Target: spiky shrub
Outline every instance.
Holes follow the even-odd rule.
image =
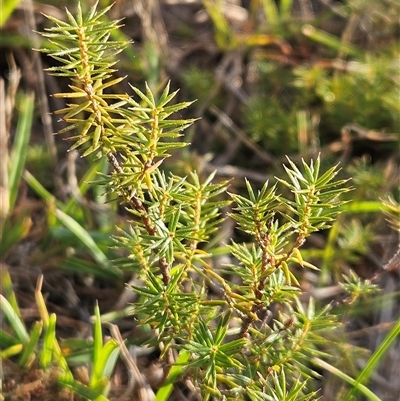
[[[203,180],[193,171],[187,178],[165,173],[161,168],[164,160],[175,150],[187,145],[180,138],[184,129],[192,124],[195,120],[178,120],[170,117],[189,106],[191,102],[173,103],[176,92],[170,92],[169,84],[157,99],[147,85],[144,92],[133,86],[134,95],[111,93],[124,78],[113,78],[115,57],[128,43],[109,40],[112,31],[119,28],[119,22],[110,22],[103,18],[109,7],[98,12],[95,6],[84,16],[79,5],[75,17],[67,10],[67,22],[48,16],[54,25],[41,34],[52,43],[51,49],[41,50],[57,60],[58,66],[47,69],[50,74],[71,79],[70,91],[53,95],[67,100],[67,106],[56,112],[67,125],[59,133],[73,133],[68,139],[74,142],[70,149],[80,149],[83,156],[107,157],[112,171],[99,180],[111,198],[124,205],[133,218],[127,229],[121,229],[115,239],[117,248],[128,250],[129,255],[118,263],[136,274],[143,284],[132,286],[132,291],[139,295],[134,311],[141,324],[150,326],[154,334],[149,344],[158,346],[165,361],[166,384],[159,390],[159,399],[167,399],[177,377],[189,377],[200,391],[202,399],[259,400],[312,399],[316,392],[306,387],[307,379],[316,374],[309,365],[315,356],[323,354],[320,344],[327,343],[325,333],[338,325],[328,308],[318,311],[311,299],[305,307],[299,300],[301,290],[293,266],[315,267],[303,260],[299,249],[311,233],[328,228],[339,211],[342,203],[337,197],[348,190],[344,180],[333,181],[338,171],[336,166],[320,174],[320,159],[296,166],[290,159],[285,169],[288,179],[278,179],[275,185],[266,184],[258,191],[246,180],[247,196],[229,193],[226,182],[213,182],[213,174]],[[231,263],[221,266],[213,266],[213,249],[204,250],[203,245],[212,239],[222,222],[221,209],[233,203],[233,208],[228,217],[236,221],[237,227],[250,242],[244,243],[231,242],[227,247]],[[278,184],[289,189],[294,198],[286,198],[278,194]]]

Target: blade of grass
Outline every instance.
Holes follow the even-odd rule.
[[[32,222],[30,217],[23,216],[20,215],[11,225],[9,219],[6,220],[3,228],[3,232],[8,234],[2,236],[0,243],[0,257],[4,258],[6,254],[13,246],[22,241],[28,233],[31,227]]]
[[[119,345],[114,339],[110,339],[104,346],[102,350],[101,366],[102,372],[102,377],[110,377],[114,369],[117,360],[119,355]]]
[[[20,318],[21,316],[16,297],[14,292],[10,275],[7,266],[4,264],[0,264],[1,276],[1,287],[3,290],[6,298],[10,304],[17,316]]]
[[[317,366],[326,370],[335,375],[344,381],[355,387],[367,398],[371,401],[382,401],[380,398],[365,386],[360,383],[356,384],[356,380],[352,378],[338,369],[334,367],[328,363],[318,358],[312,358],[312,362]]]
[[[108,270],[103,269],[99,269],[97,264],[95,262],[74,257],[70,256],[62,263],[61,267],[65,270],[82,273],[82,274],[93,275],[99,278],[103,278],[109,280],[114,280],[120,276],[120,272],[118,271],[108,269]]]
[[[102,369],[101,368],[101,353],[103,345],[102,331],[100,313],[99,307],[97,301],[94,309],[94,313],[93,336],[94,340],[93,347],[93,369],[89,384],[89,388],[94,388],[99,380],[100,380],[102,376],[101,373]]]
[[[12,210],[17,198],[19,184],[24,167],[28,145],[30,137],[34,107],[34,94],[31,92],[22,97],[19,110],[19,117],[13,145],[10,155],[10,162],[11,160],[9,175],[9,189],[10,191],[9,210]]]
[[[362,383],[366,383],[374,371],[379,362],[381,361],[386,353],[392,345],[395,340],[400,336],[400,319],[397,323],[387,335],[380,345],[376,350],[371,356],[363,369],[359,374],[355,381],[353,388],[349,391],[343,401],[349,401],[353,400],[357,391],[360,391],[359,386]]]
[[[72,365],[82,365],[91,363],[93,354],[92,348],[92,344],[88,343],[87,339],[68,338],[61,340],[60,345],[63,355],[68,363]]]
[[[80,241],[88,250],[97,263],[104,269],[109,269],[116,270],[112,266],[109,260],[106,255],[102,252],[88,232],[77,222],[71,217],[59,209],[56,209],[55,213],[58,220],[68,228],[71,232],[75,234]]]
[[[0,211],[0,243],[2,246],[3,240],[3,233],[6,232],[4,227],[10,211],[9,208],[9,164],[8,166],[9,158],[9,132],[7,131],[6,120],[6,95],[5,82],[3,78],[0,78],[0,150],[1,154],[0,165],[0,185],[1,189],[0,194],[0,202],[1,206]],[[3,254],[1,254],[1,258],[3,258]]]
[[[0,348],[2,348],[4,349],[15,345],[19,343],[17,339],[13,336],[9,334],[3,330],[0,329]]]
[[[266,18],[267,16],[268,24],[273,25],[277,25],[279,22],[279,15],[278,8],[276,4],[273,0],[263,0],[261,1],[264,11]]]
[[[78,222],[61,210],[64,206],[38,182],[34,176],[27,171],[24,171],[24,179],[33,190],[46,201],[54,203],[57,207],[55,214],[56,218],[66,227],[79,239],[81,244],[88,250],[94,259],[102,269],[111,269],[120,275],[120,270],[113,268],[107,256],[104,254],[90,235]]]
[[[102,315],[101,318],[103,323],[107,322],[107,323],[115,321],[123,318],[128,316],[132,316],[134,313],[134,307],[130,305],[122,309],[116,311],[112,311]]]
[[[88,387],[104,395],[109,382],[109,378],[114,370],[115,364],[119,355],[119,343],[113,339],[109,341],[103,346],[103,336],[102,331],[100,310],[97,303],[96,303],[94,311],[94,328],[93,360],[92,373]]]
[[[23,36],[20,34],[15,34],[9,33],[6,35],[2,35],[1,39],[1,43],[4,48],[7,47],[23,48],[30,49],[34,46],[32,41],[30,38]],[[0,18],[1,20],[1,16],[0,14]]]
[[[342,216],[339,216],[335,223],[332,226],[329,231],[327,242],[323,254],[323,259],[321,265],[321,272],[319,276],[319,286],[324,286],[329,280],[331,272],[331,260],[335,257],[336,253],[335,244],[337,243],[337,239],[339,235],[339,230],[343,220]]]
[[[23,173],[23,177],[24,179],[34,192],[43,199],[48,202],[52,201],[53,202],[54,202],[57,207],[62,208],[63,208],[63,204],[58,200],[40,184],[40,183],[29,171],[25,170]]]
[[[91,184],[96,178],[99,172],[106,173],[108,166],[108,162],[106,158],[101,158],[100,160],[94,161],[90,164],[90,168],[88,170],[82,178],[79,183],[79,189],[80,195],[84,195],[88,190],[91,186]],[[77,204],[75,196],[69,200],[66,205],[63,209],[65,213],[70,214],[73,208]],[[97,186],[92,187],[95,191],[99,191],[101,187]]]
[[[96,375],[99,379],[91,387],[90,383],[89,386],[96,391],[102,392],[100,394],[106,395],[111,376],[118,358],[119,354],[119,345],[116,341],[112,339],[106,343],[102,349],[93,371],[97,370]]]
[[[43,281],[43,274],[38,278],[35,290],[35,299],[39,312],[41,318],[44,326],[47,330],[50,320],[49,313],[48,313],[44,298],[41,292]],[[64,357],[60,347],[58,341],[54,340],[53,347],[54,359],[58,365],[63,371],[63,377],[69,380],[73,377],[66,360]]]
[[[316,42],[321,43],[339,52],[343,52],[362,60],[365,58],[365,53],[360,49],[356,46],[351,44],[343,43],[340,38],[328,33],[318,29],[311,25],[307,24],[302,27],[302,33],[306,36],[312,40]]]
[[[49,320],[49,316],[45,302],[45,301],[41,292],[43,281],[43,275],[40,275],[38,278],[35,290],[35,301],[39,311],[39,314],[43,322],[44,327],[47,328]]]
[[[40,363],[41,367],[45,370],[51,365],[55,339],[56,314],[52,313],[49,317],[48,325],[45,330],[43,342],[43,347],[40,354]]]
[[[169,397],[172,392],[174,384],[177,379],[181,374],[184,367],[187,366],[187,361],[188,363],[191,354],[187,351],[180,351],[179,355],[175,364],[171,368],[169,372],[166,380],[162,387],[157,391],[156,397],[153,401],[168,401]]]
[[[13,12],[20,2],[22,0],[5,0],[3,1],[2,1],[0,17],[0,27],[2,27],[9,17]]]
[[[19,344],[13,345],[8,348],[5,349],[0,352],[0,359],[8,359],[14,356],[20,354],[23,349],[23,344]]]
[[[385,211],[389,211],[389,209],[384,203],[376,201],[355,201],[344,204],[342,207],[341,205],[341,210],[348,213],[373,213]]]
[[[22,368],[27,369],[31,366],[35,358],[35,352],[37,345],[39,339],[42,332],[43,325],[43,321],[36,321],[31,331],[30,340],[28,344],[24,348],[24,350],[20,358],[19,364]]]
[[[63,372],[59,374],[64,378],[73,380],[73,376],[66,359],[64,356],[60,346],[57,340],[55,340],[53,350],[53,357],[54,361],[57,365]]]
[[[19,341],[23,344],[27,344],[29,341],[29,336],[27,331],[22,321],[15,311],[12,306],[4,296],[0,294],[0,307],[4,314],[7,320],[13,329]]]
[[[215,39],[217,44],[219,48],[224,49],[229,49],[233,44],[233,35],[232,30],[226,18],[223,13],[222,8],[221,2],[217,2],[209,0],[203,0],[203,5],[212,21],[214,26],[215,34]]]
[[[62,377],[60,377],[58,381],[63,386],[67,387],[71,389],[77,394],[83,397],[88,400],[95,401],[109,401],[106,397],[91,389],[76,380],[69,380]]]
[[[280,3],[280,10],[281,18],[283,18],[285,19],[289,17],[293,6],[293,0],[281,0]]]

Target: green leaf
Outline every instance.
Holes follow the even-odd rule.
[[[360,383],[365,384],[368,380],[375,370],[377,365],[382,361],[385,355],[389,350],[390,348],[400,336],[400,319],[394,326],[391,330],[386,336],[380,345],[370,357],[366,364],[356,379],[352,384],[352,388],[346,395],[343,401],[349,401],[353,400],[357,392],[357,391],[361,392],[366,395],[361,389]]]
[[[76,236],[84,247],[86,247],[100,267],[104,269],[113,269],[117,274],[119,269],[114,269],[106,255],[101,250],[91,236],[78,222],[61,210],[63,206],[60,202],[55,200],[53,196],[28,172],[26,170],[23,177],[26,181],[35,192],[44,199],[49,202],[55,202],[58,207],[55,211],[55,217]]]
[[[0,268],[0,279],[1,289],[5,297],[8,301],[10,305],[18,317],[21,318],[21,314],[13,287],[13,285],[9,271],[6,265],[1,265]]]
[[[93,346],[92,373],[90,378],[89,387],[103,394],[106,389],[108,381],[108,376],[110,376],[113,370],[119,354],[119,344],[114,340],[109,340],[103,347],[103,336],[102,332],[100,311],[97,302],[95,306],[94,327],[94,335],[93,333],[94,341]]]
[[[96,302],[94,309],[95,315],[94,313],[93,335],[94,340],[93,347],[93,362],[95,366],[100,355],[102,347],[103,347],[103,337],[101,323],[100,308],[99,310],[98,302]]]
[[[2,27],[8,19],[9,17],[17,7],[21,0],[4,0],[2,3],[1,7],[0,20],[0,27]]]
[[[37,349],[37,345],[41,334],[42,333],[43,323],[42,321],[38,321],[34,323],[31,333],[29,342],[25,345],[24,350],[21,356],[19,361],[19,365],[24,369],[28,369],[34,361],[35,357],[35,353]]]
[[[164,384],[159,388],[156,394],[154,401],[168,401],[173,389],[174,384],[178,379],[180,377],[190,358],[190,352],[183,350],[181,350],[175,363],[170,369]]]
[[[5,331],[1,329],[0,330],[0,348],[2,349],[6,349],[15,345],[16,345],[20,344],[19,340],[13,335],[11,335]]]
[[[35,97],[33,93],[26,94],[21,100],[18,122],[16,130],[14,142],[10,153],[10,157],[9,184],[9,210],[13,210],[14,205],[17,198],[18,191],[23,169],[24,169],[26,156],[29,142],[33,117]]]
[[[55,347],[55,343],[56,341],[55,336],[56,318],[56,314],[52,313],[54,314],[50,314],[47,326],[45,329],[42,349],[40,355],[40,363],[41,367],[45,370],[49,368],[53,360],[53,351]]]
[[[100,249],[92,238],[86,230],[77,222],[73,218],[69,216],[59,209],[56,209],[55,213],[60,222],[65,225],[68,229],[78,237],[81,242],[88,250],[92,255],[99,265],[101,267],[105,269],[109,269],[112,267],[110,261],[106,256]]]
[[[311,362],[320,368],[325,369],[339,378],[353,386],[370,401],[383,401],[375,394],[361,383],[356,383],[356,380],[352,378],[340,370],[319,358],[311,358]]]
[[[328,47],[355,57],[358,59],[363,60],[365,57],[365,52],[361,49],[354,45],[345,41],[341,40],[341,38],[328,33],[322,30],[316,28],[309,24],[307,24],[302,27],[302,33],[313,41],[324,44]]]
[[[73,390],[77,394],[83,397],[88,400],[93,401],[110,401],[98,391],[92,389],[79,382],[76,380],[68,378],[61,376],[58,381],[61,385],[69,388]]]
[[[15,334],[19,341],[23,344],[27,344],[30,339],[25,327],[22,321],[18,315],[14,310],[11,305],[4,296],[0,294],[0,307],[4,314],[8,322],[12,327]]]

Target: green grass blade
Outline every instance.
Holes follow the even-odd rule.
[[[55,340],[56,313],[55,315],[54,313],[49,316],[48,326],[46,327],[43,342],[43,347],[40,354],[40,363],[41,367],[45,370],[51,365]]]
[[[365,59],[365,52],[361,49],[354,45],[349,43],[345,43],[338,37],[328,33],[322,30],[320,30],[309,24],[302,27],[302,33],[310,39],[314,41],[322,44],[330,48],[339,52],[343,52],[351,56],[353,56],[361,60]]]
[[[15,245],[25,238],[29,231],[31,227],[31,218],[24,216],[18,216],[17,220],[11,224],[7,218],[3,229],[3,233],[7,233],[7,235],[3,235],[0,242],[0,258],[3,259],[9,250]]]
[[[97,263],[104,269],[108,269],[112,268],[111,264],[109,260],[105,254],[104,254],[90,235],[80,224],[71,217],[59,209],[56,209],[55,213],[58,220],[70,230],[80,241],[88,250]]]
[[[0,348],[3,349],[13,346],[19,343],[17,339],[13,336],[4,331],[5,330],[0,329]]]
[[[108,341],[103,347],[103,336],[102,331],[100,310],[98,304],[96,303],[94,311],[95,313],[94,326],[93,328],[94,332],[93,336],[94,340],[93,346],[92,373],[89,384],[89,388],[104,395],[109,382],[109,378],[113,372],[119,353],[119,345],[117,341],[113,340]]]
[[[212,20],[215,32],[215,39],[217,44],[219,48],[226,49],[232,46],[233,38],[232,30],[223,12],[222,7],[220,2],[216,2],[211,0],[203,0],[202,2],[211,20]]]
[[[19,361],[20,366],[25,369],[29,368],[33,362],[35,358],[35,353],[38,341],[42,332],[43,325],[43,321],[37,321],[34,325],[30,337],[30,341],[26,345]]]
[[[93,362],[92,373],[89,384],[89,388],[94,388],[99,380],[102,378],[102,372],[103,370],[101,364],[102,364],[101,357],[101,353],[103,345],[103,341],[102,332],[100,312],[99,307],[97,301],[94,309],[95,317],[93,327],[93,336],[94,340],[93,347]]]
[[[322,270],[319,276],[319,286],[325,285],[329,280],[331,272],[331,263],[337,252],[335,248],[340,231],[340,227],[342,223],[342,219],[340,215],[329,231],[327,242],[325,248],[323,252],[323,257],[320,269]]]
[[[264,11],[266,18],[267,16],[268,24],[271,25],[277,25],[279,22],[279,15],[278,8],[274,0],[263,0],[261,1]]]
[[[98,264],[105,269],[112,269],[111,263],[105,254],[104,254],[90,235],[78,222],[61,210],[63,209],[63,205],[39,183],[34,176],[27,171],[24,171],[24,179],[33,190],[46,201],[55,203],[58,208],[55,212],[55,215],[59,221],[73,233],[80,241],[83,246],[87,248],[87,249]]]
[[[120,351],[118,342],[112,339],[107,342],[104,346],[102,350],[101,360],[102,364],[102,376],[110,377],[114,370]]]
[[[0,27],[2,27],[9,17],[13,12],[20,2],[22,0],[4,0],[1,5],[0,22]]]
[[[389,211],[389,208],[381,202],[377,201],[354,201],[345,204],[341,206],[341,210],[348,213],[373,213],[385,211]]]
[[[78,272],[81,274],[92,275],[98,278],[102,278],[108,280],[114,280],[120,277],[120,272],[115,269],[111,270],[112,269],[99,269],[97,263],[90,260],[85,260],[81,258],[77,258],[71,256],[64,261],[60,267],[64,270],[74,272]]]
[[[287,18],[290,16],[293,5],[293,0],[281,0],[280,3],[280,10],[281,18]]]
[[[54,323],[50,321],[51,316],[49,316],[44,298],[41,291],[42,286],[43,282],[43,276],[39,276],[36,287],[35,292],[35,299],[38,310],[44,326],[46,330],[45,337],[50,335],[52,328],[50,328],[50,333],[48,329],[50,324],[54,324],[54,337],[52,345],[52,354],[53,360],[57,365],[57,366],[63,370],[62,376],[68,380],[73,378],[72,374],[68,366],[68,364],[62,352],[58,342],[55,338],[55,323],[56,315],[54,318]]]
[[[93,371],[94,373],[96,369],[96,375],[99,379],[92,385],[88,384],[92,389],[104,395],[106,395],[107,390],[110,380],[112,374],[119,355],[119,345],[114,339],[108,341],[101,350],[101,352],[96,362],[95,370],[94,368]]]
[[[166,380],[162,387],[157,391],[156,397],[153,401],[168,401],[173,389],[174,384],[182,372],[183,368],[187,365],[187,361],[188,363],[190,357],[190,353],[186,351],[180,351],[179,355],[175,364],[171,368],[169,372]]]
[[[49,316],[46,305],[43,295],[41,291],[43,282],[43,275],[40,275],[38,278],[35,290],[35,299],[36,305],[38,309],[40,317],[43,322],[44,327],[47,328],[49,321]]]
[[[9,323],[13,329],[15,334],[20,342],[23,344],[27,344],[29,341],[29,336],[25,327],[22,321],[15,311],[12,306],[4,296],[0,294],[0,307]]]
[[[360,383],[356,384],[356,380],[352,378],[338,369],[334,367],[328,363],[318,358],[312,358],[312,362],[319,367],[325,369],[331,373],[335,375],[344,381],[357,388],[365,397],[371,401],[382,401],[380,398],[365,386]]]
[[[16,47],[26,48],[30,50],[34,46],[33,41],[29,38],[20,34],[15,34],[9,33],[6,35],[2,35],[1,40],[2,47],[13,47],[18,48]],[[0,18],[1,20],[1,16],[0,14]]]
[[[371,356],[363,369],[358,376],[353,387],[347,394],[344,401],[349,401],[353,400],[357,391],[359,391],[359,385],[362,383],[366,383],[374,371],[376,367],[383,358],[386,353],[392,345],[395,340],[400,336],[400,319],[397,323],[388,334],[380,345],[376,350]]]
[[[76,380],[71,379],[67,379],[63,377],[60,377],[58,381],[62,386],[67,387],[71,389],[77,394],[83,397],[88,400],[95,401],[109,401],[106,397],[93,390],[81,383]]]
[[[59,344],[57,340],[56,340],[54,344],[54,350],[53,354],[54,360],[58,367],[63,370],[63,374],[62,372],[63,377],[67,378],[68,379],[73,379],[73,376],[71,371],[68,365],[68,363],[66,359],[63,354]]]
[[[31,132],[31,128],[34,108],[34,93],[30,93],[23,96],[20,106],[19,117],[13,145],[10,155],[9,187],[10,193],[9,207],[11,211],[17,198],[19,184],[22,172],[24,168],[27,150]]]
[[[121,319],[125,317],[134,315],[134,306],[130,305],[122,309],[115,311],[111,311],[102,315],[101,318],[103,323],[109,322],[113,322],[117,320]]]
[[[6,298],[10,304],[14,311],[18,317],[21,317],[21,314],[18,305],[16,297],[14,292],[10,275],[6,265],[1,264],[0,266],[1,270],[1,276],[0,274],[1,279],[0,284],[1,282],[1,287],[3,290]]]
[[[25,170],[23,174],[23,178],[35,193],[43,199],[48,202],[51,201],[55,203],[57,207],[58,207],[62,208],[63,206],[61,202],[57,200],[54,196],[43,187],[40,183],[29,171]]]
[[[88,190],[91,186],[91,183],[96,180],[99,172],[106,173],[108,166],[108,162],[106,158],[102,158],[98,160],[91,162],[90,166],[88,170],[82,178],[79,183],[79,191],[80,195],[84,195]],[[63,209],[65,213],[70,214],[70,213],[75,205],[76,207],[77,201],[75,197],[69,200],[66,205]],[[95,186],[97,192],[100,190],[104,191],[103,187]]]
[[[21,353],[23,349],[23,344],[19,343],[14,345],[13,345],[5,349],[0,352],[0,359],[8,359],[12,357]]]

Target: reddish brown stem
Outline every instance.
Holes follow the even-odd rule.
[[[125,201],[132,209],[137,211],[140,215],[143,223],[149,235],[154,236],[156,235],[156,231],[147,212],[146,208],[138,197],[134,196],[128,196],[125,191],[121,193]],[[164,284],[167,286],[171,279],[170,272],[170,267],[165,257],[161,257],[159,260],[159,265],[160,271],[162,275]],[[113,153],[109,152],[107,155],[108,160],[111,165],[116,173],[122,174],[123,170]]]

